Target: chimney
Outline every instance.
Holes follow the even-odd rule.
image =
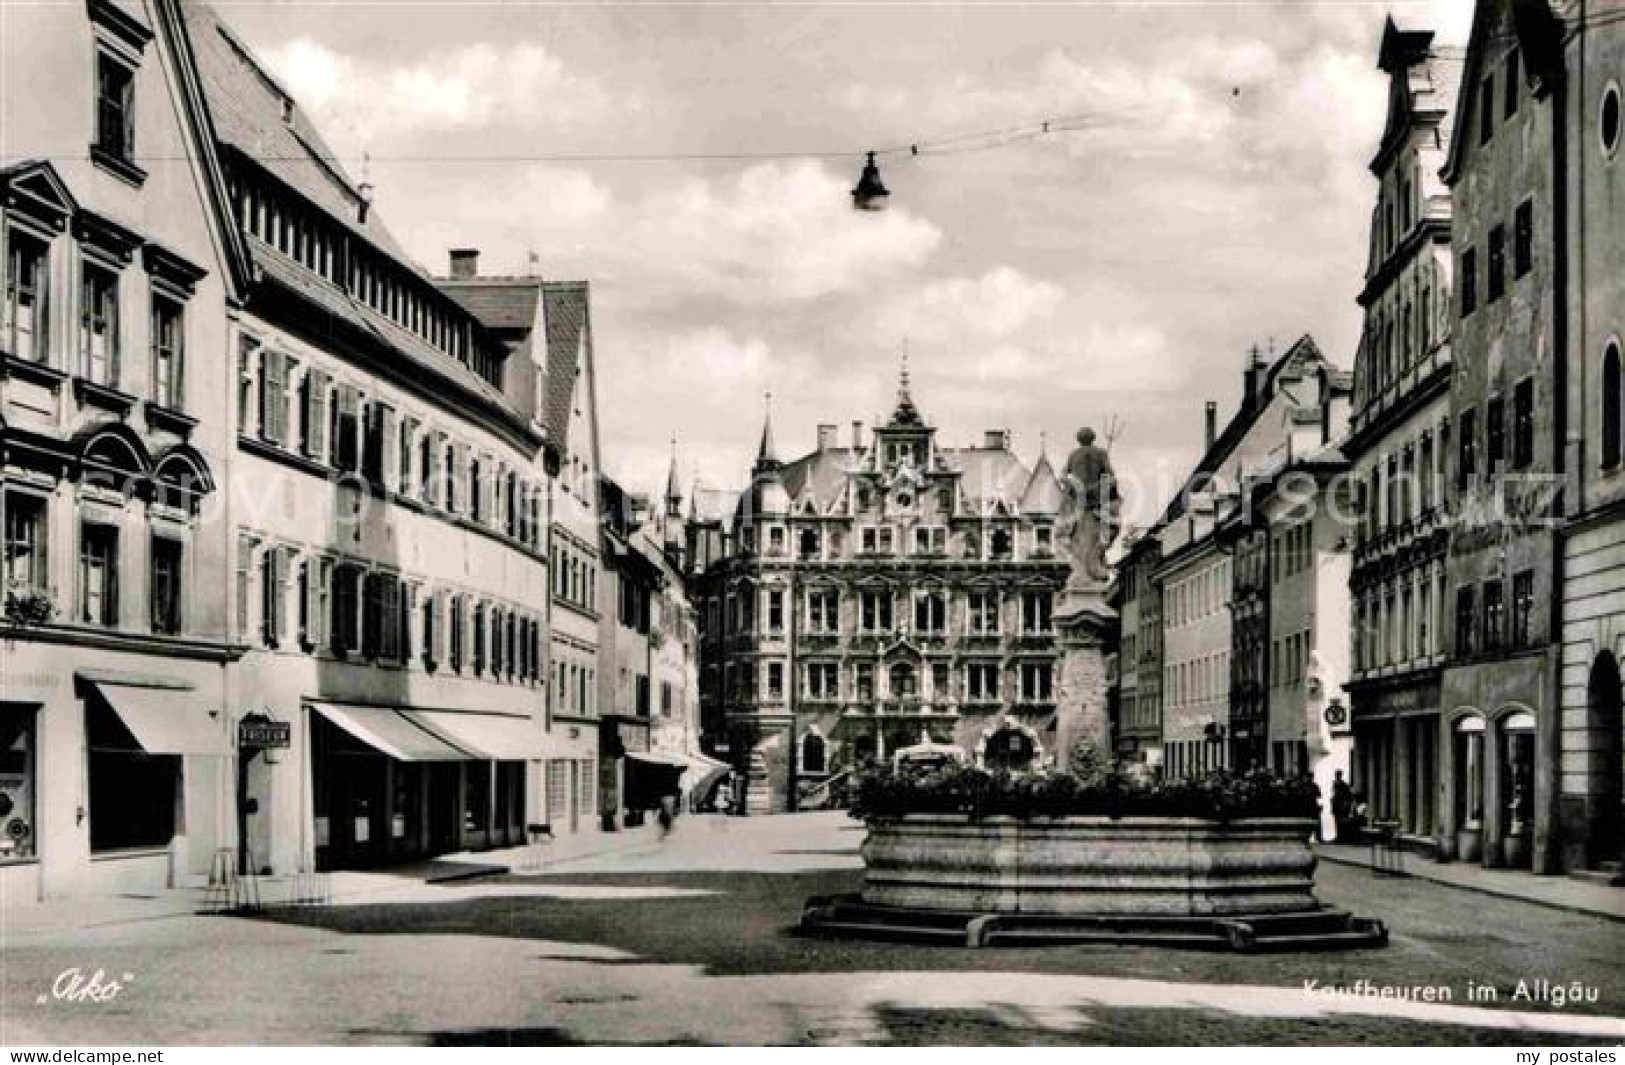
[[[1005,430],[991,429],[985,431],[983,448],[991,450],[1004,450],[1007,443],[1007,434]]]
[[[1216,440],[1217,424],[1217,405],[1215,401],[1208,400],[1205,406],[1205,423],[1204,450],[1211,450]]]
[[[860,420],[853,420],[851,424],[852,428],[852,447],[855,451],[859,451],[863,450],[863,431],[864,423]]]
[[[820,424],[817,429],[817,445],[819,452],[830,450],[837,446],[838,425],[830,424]]]
[[[457,280],[466,280],[475,278],[478,274],[478,265],[479,253],[478,249],[466,248],[450,249],[450,270],[451,278]]]

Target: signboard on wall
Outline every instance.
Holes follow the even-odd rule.
[[[264,718],[250,717],[239,721],[238,744],[239,748],[288,749],[291,745],[291,723],[272,721]]]

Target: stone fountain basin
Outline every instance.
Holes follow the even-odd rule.
[[[1220,822],[1191,818],[1075,816],[1026,818],[945,814],[913,814],[870,821],[862,852],[865,869],[861,900],[866,905],[916,910],[1059,916],[1215,917],[1308,912],[1321,907],[1313,892],[1314,857],[1309,842],[1316,826],[1311,819],[1257,818]]]

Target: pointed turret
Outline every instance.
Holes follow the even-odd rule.
[[[771,392],[765,394],[766,406],[764,422],[755,465],[755,471],[777,470],[781,465],[776,453],[772,430],[771,403]]]
[[[908,362],[908,355],[906,349],[902,355],[896,406],[889,423],[892,426],[920,426],[924,424],[923,418],[912,400]]]
[[[683,498],[679,483],[679,477],[676,439],[674,435],[671,442],[671,454],[667,482],[664,495],[665,511],[669,517],[675,517],[680,515]]]

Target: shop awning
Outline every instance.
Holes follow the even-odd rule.
[[[625,756],[628,760],[666,769],[674,769],[680,772],[690,768],[690,764],[682,758],[668,754],[656,752],[628,751]]]
[[[414,721],[395,709],[384,707],[362,707],[311,701],[308,705],[337,726],[364,743],[397,760],[409,762],[433,762],[483,760],[484,756],[470,752]]]
[[[404,716],[454,744],[487,759],[503,761],[539,760],[546,757],[545,735],[540,725],[532,718],[482,713],[463,713],[447,711],[403,710]]]
[[[194,691],[171,688],[146,687],[95,681],[95,687],[146,752],[154,754],[205,755],[226,755],[229,750],[220,716],[211,716],[209,705]]]

